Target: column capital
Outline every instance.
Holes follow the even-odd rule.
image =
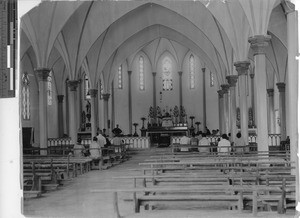
[[[158,72],[152,72],[153,77],[155,77],[157,73]]]
[[[46,68],[37,68],[36,67],[35,72],[37,76],[39,81],[47,81],[49,74],[51,70],[52,69]]]
[[[230,84],[222,84],[221,86],[223,93],[223,94],[227,94],[230,86],[228,85]]]
[[[269,97],[275,96],[274,95],[274,89],[270,88],[271,89],[267,89],[267,93]]]
[[[98,90],[96,89],[89,89],[89,91],[91,98],[96,98],[97,96]]]
[[[227,76],[226,77],[226,78],[230,87],[235,87],[238,79],[238,75],[229,75]]]
[[[133,71],[127,71],[129,76],[131,76],[132,72]]]
[[[201,68],[202,72],[205,73],[206,69],[207,68]]]
[[[224,92],[222,89],[217,91],[218,95],[219,98],[223,98]]]
[[[110,94],[109,93],[106,93],[102,94],[102,96],[104,101],[108,101],[108,100],[110,96]]]
[[[295,5],[289,1],[284,0],[286,1],[281,1],[281,4],[283,7],[285,14],[287,14],[291,13],[295,11]]]
[[[281,82],[280,83],[276,83],[276,84],[278,88],[279,92],[285,92],[285,83]]]
[[[253,79],[255,75],[254,73],[250,73],[250,78]]]
[[[243,75],[247,75],[248,70],[250,65],[250,62],[248,61],[238,61],[234,63],[235,68],[236,66],[236,71],[237,71],[239,76]]]
[[[182,71],[178,71],[179,76],[181,77],[183,73]]]
[[[68,85],[70,89],[70,91],[76,91],[77,88],[79,83],[78,80],[69,80],[68,83]]]
[[[267,46],[268,46],[271,39],[271,36],[269,35],[254,35],[256,36],[249,37],[248,42],[250,43],[250,47],[253,49],[254,53],[254,55],[263,54],[265,54]]]
[[[58,103],[63,103],[63,101],[64,95],[57,95]]]

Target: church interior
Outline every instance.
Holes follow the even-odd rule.
[[[22,182],[24,193],[24,215],[52,217],[102,217],[145,217],[177,216],[162,203],[171,203],[178,211],[178,217],[208,217],[251,217],[261,213],[264,218],[279,215],[290,217],[298,213],[296,208],[299,200],[298,132],[298,17],[294,4],[288,0],[209,0],[187,1],[43,1],[20,18],[19,71],[19,106],[22,131]],[[102,148],[98,162],[89,157],[73,157],[74,144],[82,144],[87,151],[100,132],[109,142]],[[209,141],[207,153],[192,145],[192,138],[203,137]],[[218,141],[223,140],[223,134],[229,135],[230,147],[225,155],[218,150]],[[242,153],[234,148],[237,139],[243,142]],[[182,137],[188,137],[191,141],[182,142]],[[194,210],[187,210],[191,204],[196,205]],[[120,137],[121,144],[117,144],[114,138]],[[207,212],[212,206],[214,213]]]

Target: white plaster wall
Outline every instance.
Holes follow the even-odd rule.
[[[142,134],[141,133],[139,129],[142,127],[142,122],[141,117],[143,117],[147,118],[148,116],[150,106],[152,106],[153,100],[153,78],[152,74],[151,67],[148,57],[143,53],[139,51],[133,61],[132,69],[131,82],[132,88],[131,86],[132,92],[132,122],[134,123],[138,123],[137,130],[138,135]],[[139,89],[139,58],[141,54],[144,58],[144,69],[145,75],[144,73],[145,83],[145,90],[143,90],[143,91]],[[134,127],[132,127],[132,131],[134,134]],[[157,82],[157,84],[156,83],[158,89],[159,86]],[[158,102],[158,97],[157,100]],[[145,124],[146,126],[146,121]]]
[[[178,107],[179,105],[179,77],[177,65],[175,60],[173,56],[168,52],[166,52],[161,55],[157,64],[157,68],[156,73],[157,71],[156,80],[156,94],[157,106],[159,106],[162,110],[166,108],[168,105],[168,109],[173,108],[177,105]],[[172,72],[173,90],[168,91],[164,91],[163,88],[162,78],[163,66],[163,61],[165,57],[169,57],[172,63]],[[160,92],[162,92],[162,96],[160,96]]]
[[[115,77],[114,78],[114,89],[115,101],[115,125],[119,124],[119,128],[123,131],[123,134],[128,134],[129,132],[129,119],[128,98],[128,69],[125,63],[123,63],[122,66],[122,72],[123,84],[122,89],[118,89],[118,79],[117,72]]]
[[[39,135],[39,121],[38,98],[39,100],[38,93],[38,84],[34,74],[33,69],[29,60],[28,56],[25,56],[23,60],[21,62],[21,66],[20,73],[21,71],[20,82],[22,82],[22,73],[26,71],[29,75],[30,85],[30,114],[31,112],[30,120],[23,120],[22,115],[21,113],[21,117],[22,127],[33,127],[34,129],[34,143],[39,144],[40,140]],[[22,112],[22,98],[21,96],[20,98],[20,108]],[[21,91],[22,84],[21,83],[20,90],[20,94],[22,97]]]
[[[183,74],[182,78],[183,88],[183,105],[186,110],[187,116],[195,116],[195,118],[194,123],[198,121],[202,123],[199,127],[202,132],[203,122],[203,74],[202,74],[200,62],[198,57],[194,55],[195,63],[195,89],[190,89],[189,72],[190,72],[189,67],[189,63],[190,53],[188,53],[185,58],[183,65]],[[190,123],[190,119],[188,118],[189,123]]]

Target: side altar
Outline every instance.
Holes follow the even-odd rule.
[[[176,105],[173,110],[167,107],[161,111],[160,107],[154,108],[150,107],[149,111],[148,122],[148,126],[146,132],[150,139],[151,146],[165,147],[171,145],[171,136],[179,136],[188,135],[189,131],[186,114],[184,108],[181,106],[180,111]]]

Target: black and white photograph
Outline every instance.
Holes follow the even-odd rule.
[[[298,123],[299,71],[298,6],[296,0],[153,0],[121,1],[61,0],[0,0],[0,44],[1,48],[0,77],[0,217],[113,218],[239,218],[244,217],[287,218],[300,217],[299,146]]]

